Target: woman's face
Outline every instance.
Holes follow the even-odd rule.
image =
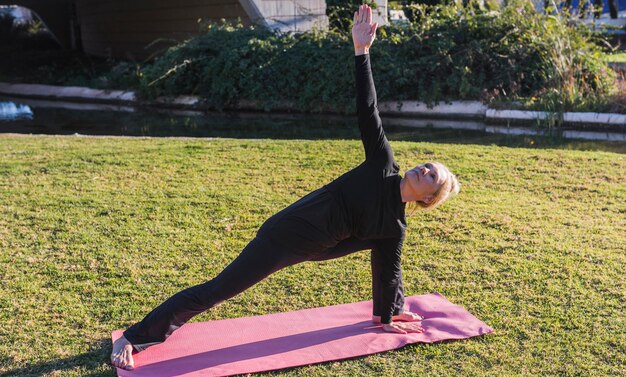
[[[422,201],[428,204],[432,201],[434,195],[442,184],[447,180],[447,170],[437,163],[429,163],[431,162],[419,165],[405,173],[405,178],[418,201]]]

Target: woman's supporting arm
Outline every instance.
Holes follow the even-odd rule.
[[[410,333],[420,333],[424,331],[419,322],[422,318],[417,314],[409,312],[398,312],[398,308],[397,303],[397,298],[401,288],[401,270],[400,257],[404,238],[398,239],[387,239],[375,241],[376,245],[376,250],[379,254],[377,272],[373,279],[380,279],[380,287],[379,291],[380,303],[380,322],[384,331],[403,334]],[[377,320],[376,316],[373,316],[373,320]],[[404,322],[395,322],[396,320]]]
[[[374,322],[381,323],[381,318],[380,316],[382,304],[382,289],[383,284],[381,274],[383,263],[382,261],[383,255],[381,251],[378,247],[373,247],[371,250],[371,262],[372,284],[372,295],[373,303],[372,318]],[[393,321],[399,314],[404,312],[404,293],[401,270],[400,271],[398,287],[394,300]]]
[[[380,303],[379,313],[383,324],[389,324],[396,310],[396,299],[399,293],[401,281],[401,263],[400,259],[403,239],[384,239],[375,241],[378,254],[377,263],[380,265],[376,268],[377,272],[373,279],[378,279],[380,283],[379,293]]]

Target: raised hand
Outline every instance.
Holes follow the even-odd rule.
[[[369,53],[369,49],[375,38],[378,24],[372,22],[372,9],[367,5],[361,5],[358,11],[354,13],[354,20],[352,30],[352,34],[355,51],[355,55],[361,55]]]
[[[419,323],[415,322],[392,322],[389,324],[385,324],[382,326],[384,331],[394,333],[406,334],[409,333],[422,333],[424,330]]]

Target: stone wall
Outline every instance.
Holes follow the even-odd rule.
[[[326,29],[328,25],[325,0],[127,0],[14,0],[10,1],[0,0],[0,4],[11,4],[20,5],[33,10],[44,22],[64,48],[81,48],[87,53],[95,56],[142,60],[176,43],[192,37],[199,33],[199,19],[218,22],[222,19],[233,20],[239,18],[244,25],[256,24],[287,32],[299,32],[314,29]],[[382,25],[386,23],[387,0],[377,0],[378,8],[375,12],[375,21]]]
[[[99,56],[108,56],[141,59],[178,42],[191,38],[199,33],[199,19],[217,22],[221,19],[241,19],[244,24],[250,24],[250,19],[237,0],[134,0],[130,1],[118,0],[81,0],[76,3],[83,49],[88,53]],[[154,44],[149,48],[145,47]]]
[[[0,5],[17,5],[31,9],[52,33],[54,37],[61,46],[65,48],[73,48],[72,42],[73,38],[70,19],[71,9],[71,2],[67,0],[49,0],[45,1],[37,0],[0,0]]]
[[[314,29],[326,29],[328,26],[328,19],[326,15],[326,0],[240,0],[241,3],[248,12],[248,14],[256,14],[256,20],[268,27],[286,32],[290,31],[297,32]]]

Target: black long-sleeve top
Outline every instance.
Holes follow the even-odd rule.
[[[401,276],[400,256],[406,230],[405,205],[401,200],[399,167],[395,161],[392,150],[386,137],[378,111],[376,93],[371,68],[369,54],[355,56],[356,95],[358,122],[365,153],[365,160],[360,166],[331,183],[328,187],[332,191],[334,185],[338,188],[351,210],[354,236],[363,239],[374,239],[381,254],[381,313],[381,323],[390,323],[394,308],[394,299],[397,293]]]
[[[309,194],[270,218],[258,232],[262,234],[267,234],[277,242],[300,254],[313,257],[343,240],[352,237],[375,242],[379,254],[381,276],[377,277],[382,284],[380,300],[381,323],[390,323],[395,307],[395,299],[398,292],[401,275],[400,255],[405,235],[406,222],[404,212],[405,204],[401,201],[399,168],[394,159],[392,151],[384,132],[377,108],[377,99],[371,70],[369,54],[355,56],[358,123],[365,152],[365,160],[358,166],[327,185]]]

